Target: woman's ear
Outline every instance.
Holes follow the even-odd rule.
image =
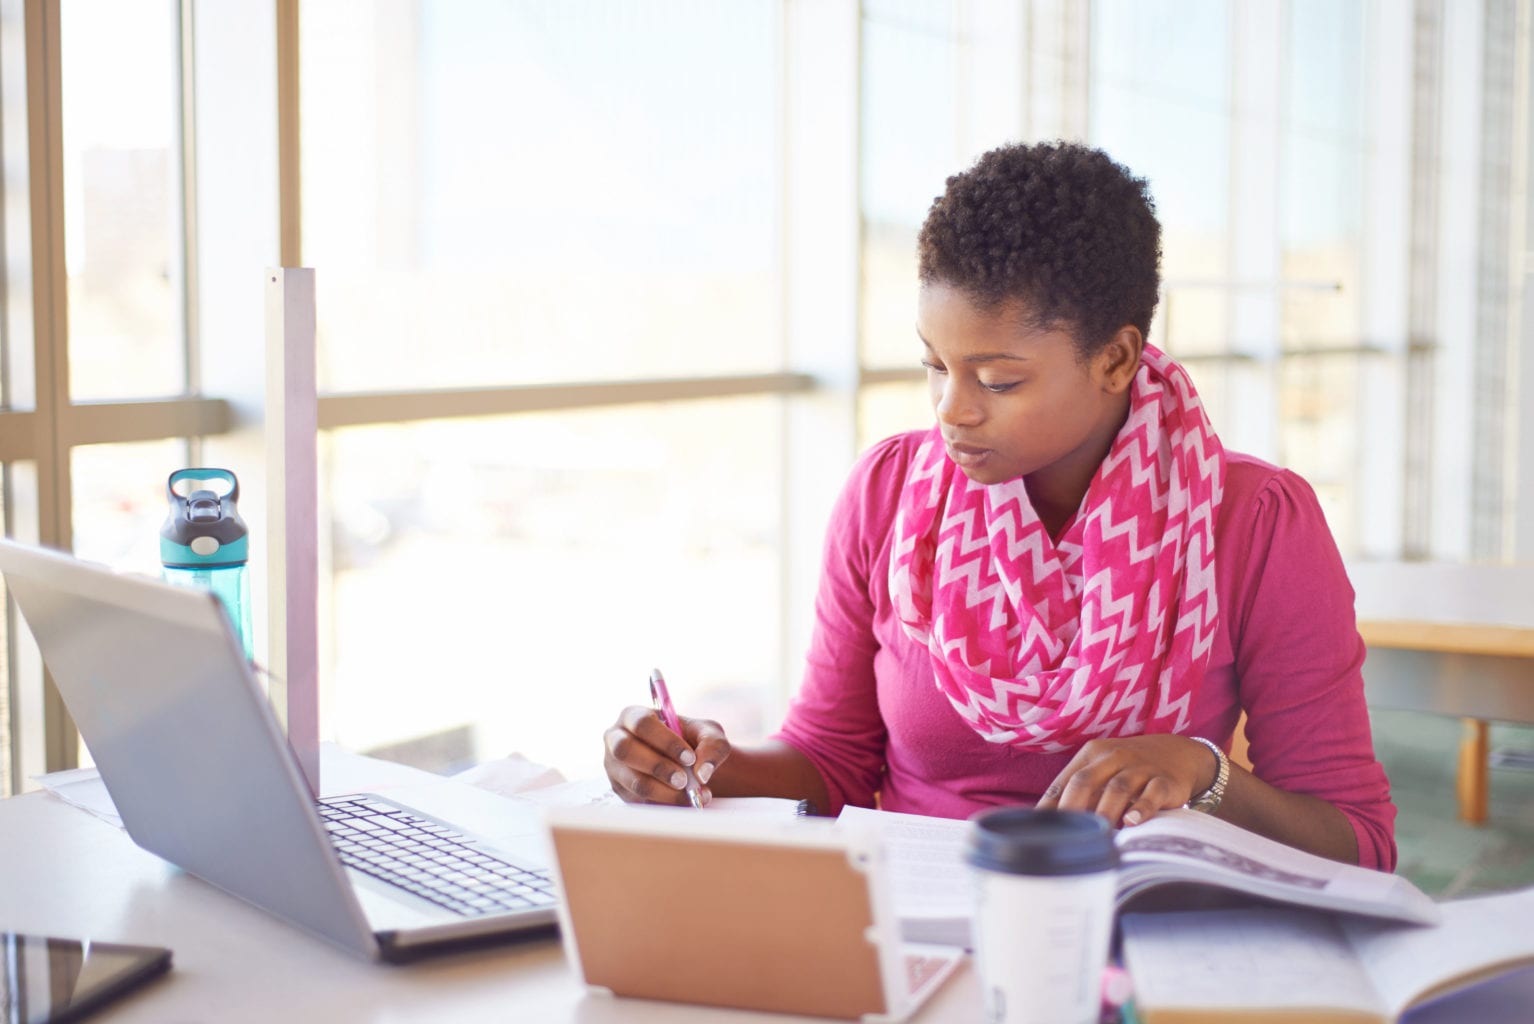
[[[1116,331],[1112,338],[1098,351],[1095,363],[1099,380],[1103,388],[1111,393],[1119,393],[1128,389],[1138,368],[1144,341],[1139,329],[1132,325],[1124,325]]]

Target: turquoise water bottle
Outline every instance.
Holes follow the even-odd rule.
[[[170,511],[159,533],[163,578],[172,583],[213,592],[221,601],[248,660],[253,654],[248,575],[248,530],[237,509],[239,485],[233,472],[215,468],[190,468],[172,472],[166,485]],[[224,489],[194,489],[183,495],[176,487],[187,480],[200,484],[225,484]]]

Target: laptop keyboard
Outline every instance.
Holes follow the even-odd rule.
[[[556,905],[553,884],[548,872],[523,869],[483,851],[474,841],[445,825],[412,814],[396,806],[366,797],[322,799],[316,805],[339,857],[346,866],[403,889],[444,908],[467,917]]]

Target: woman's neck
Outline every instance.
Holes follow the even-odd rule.
[[[1054,541],[1078,510],[1103,460],[1111,449],[1129,413],[1129,397],[1126,393],[1115,415],[1105,417],[1103,423],[1069,456],[1026,476],[1024,482],[1033,510]]]

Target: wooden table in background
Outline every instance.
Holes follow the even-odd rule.
[[[1417,710],[1458,717],[1465,722],[1459,753],[1458,788],[1461,820],[1481,824],[1487,815],[1488,731],[1491,720],[1534,725],[1534,564],[1486,565],[1435,563],[1356,563],[1348,566],[1357,597],[1358,628],[1369,650],[1364,669],[1366,696],[1372,707]]]
[[[1486,821],[1488,793],[1489,722],[1493,720],[1534,724],[1534,627],[1408,620],[1360,620],[1358,628],[1369,650],[1364,672],[1367,698],[1371,706],[1420,710],[1461,717],[1464,725],[1459,752],[1457,787],[1461,820],[1477,824]]]

